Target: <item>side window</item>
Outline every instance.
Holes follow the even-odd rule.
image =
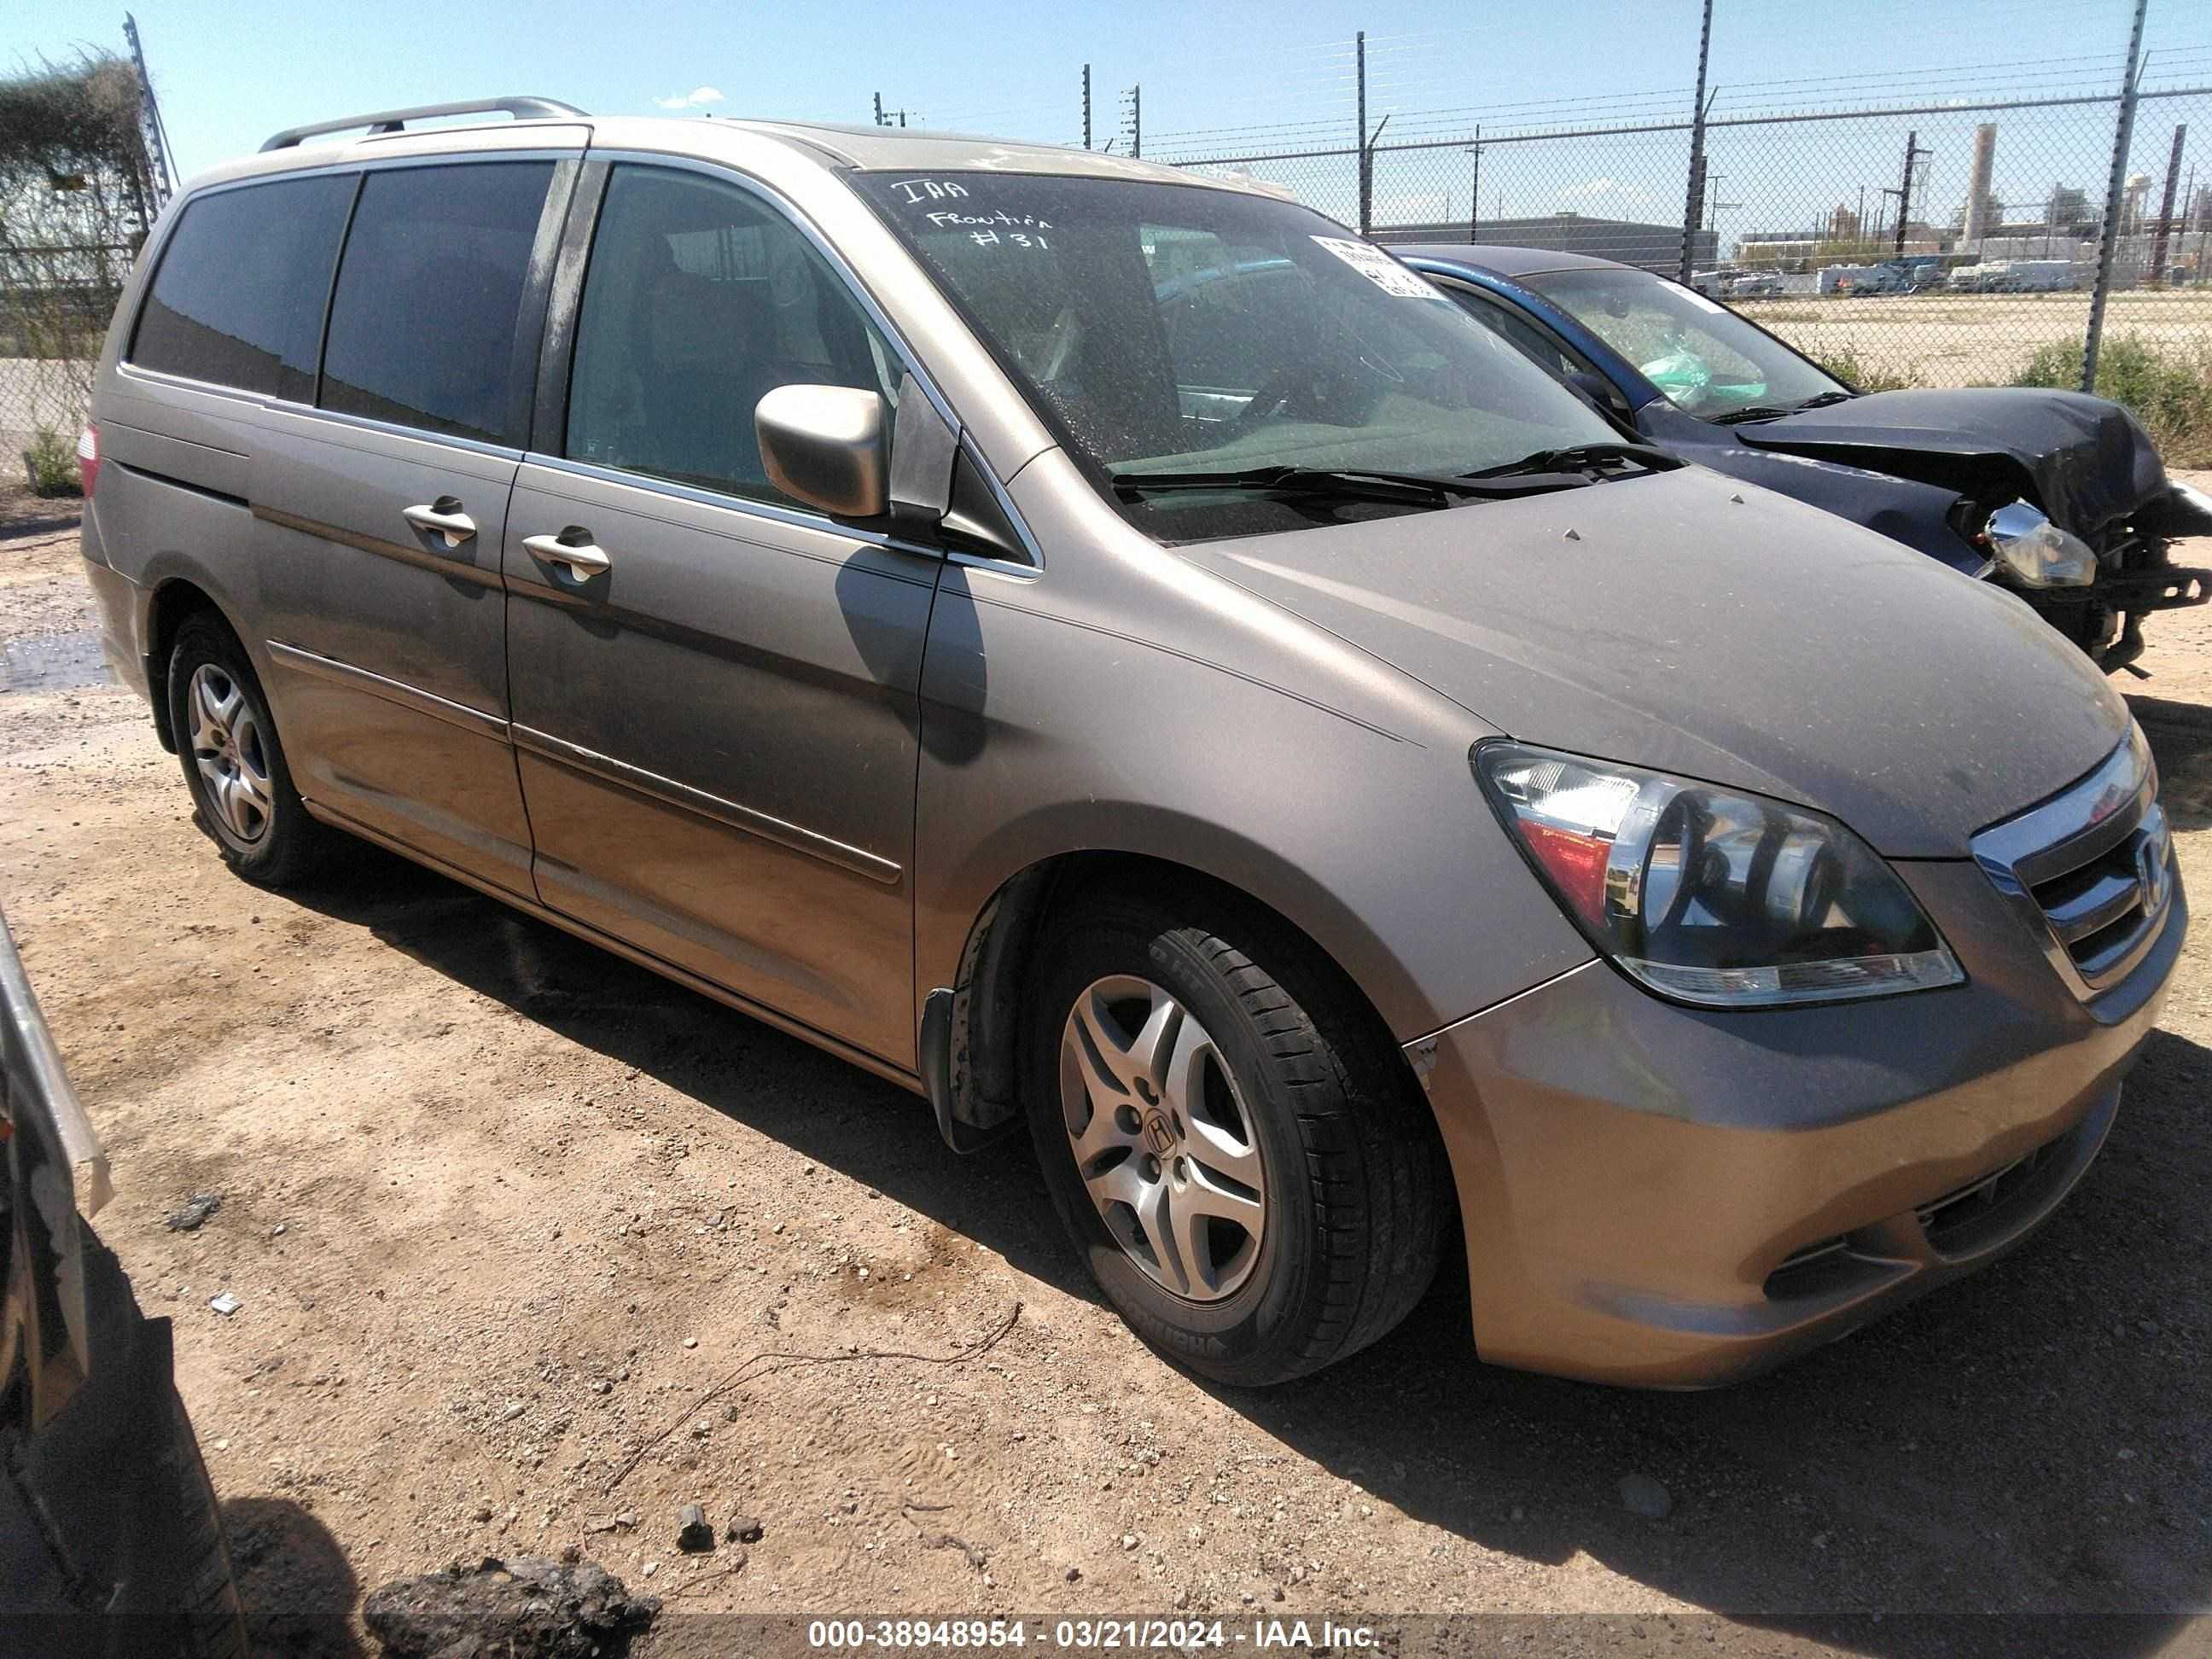
[[[755,436],[754,410],[765,392],[787,384],[833,384],[877,391],[894,400],[899,371],[896,360],[841,278],[795,227],[744,190],[703,176],[655,167],[619,166],[611,173],[601,208],[578,315],[564,452],[569,458],[757,499],[784,500],[767,480]]]
[[[325,356],[321,405],[327,409],[492,442],[519,444],[514,368],[518,316],[553,164],[548,161],[451,164],[367,173],[339,268]]]
[[[290,179],[216,191],[189,202],[164,250],[127,356],[139,367],[296,401],[311,401],[325,308],[345,218],[358,179],[344,174]]]
[[[1559,378],[1589,366],[1580,358],[1568,352],[1543,329],[1504,305],[1452,283],[1446,291],[1474,317],[1553,376]]]

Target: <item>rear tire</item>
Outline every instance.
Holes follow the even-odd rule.
[[[241,644],[217,616],[204,611],[189,617],[179,628],[169,661],[167,690],[178,753],[195,808],[194,821],[212,839],[224,861],[249,882],[274,888],[295,884],[313,875],[326,861],[335,835],[309,815],[295,787],[266,700]]]
[[[1383,1336],[1420,1300],[1437,1269],[1449,1187],[1433,1121],[1396,1046],[1346,980],[1282,922],[1234,897],[1200,888],[1163,902],[1097,891],[1077,896],[1052,915],[1025,1024],[1024,1091],[1033,1139],[1055,1207],[1109,1301],[1142,1339],[1172,1360],[1216,1381],[1248,1387],[1279,1383],[1326,1367]]]

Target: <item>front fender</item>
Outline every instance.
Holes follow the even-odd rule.
[[[931,988],[953,985],[971,927],[1005,882],[1047,859],[1084,851],[1137,854],[1200,872],[1261,902],[1303,930],[1356,982],[1401,1042],[1419,1036],[1589,958],[1589,948],[1534,881],[1480,798],[1468,769],[1467,744],[1488,729],[1439,698],[1434,716],[1391,729],[1330,703],[1319,684],[1289,689],[1183,650],[1101,632],[1030,605],[994,603],[994,574],[954,566],[939,586],[925,672],[916,831],[916,1014]]]

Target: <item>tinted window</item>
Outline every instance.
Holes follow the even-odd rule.
[[[787,384],[837,384],[894,394],[898,377],[890,353],[842,282],[796,228],[744,191],[703,177],[650,167],[617,167],[605,197],[581,301],[569,396],[566,453],[573,458],[755,498],[783,499],[767,481],[754,430],[754,408],[766,392]]]
[[[550,162],[499,162],[375,172],[367,175],[340,265],[325,358],[322,405],[329,409],[489,441],[520,444],[521,421],[514,410],[518,315],[552,167]]]
[[[162,256],[149,295],[137,322],[129,359],[137,366],[303,402],[313,398],[315,362],[332,267],[356,180],[353,175],[327,175],[233,189],[199,197],[187,204]]]

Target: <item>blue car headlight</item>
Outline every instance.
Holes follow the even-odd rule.
[[[2012,578],[2031,588],[2092,585],[2099,568],[2096,553],[2081,538],[2052,523],[2045,514],[2023,501],[2015,501],[1996,509],[1978,539]]]

